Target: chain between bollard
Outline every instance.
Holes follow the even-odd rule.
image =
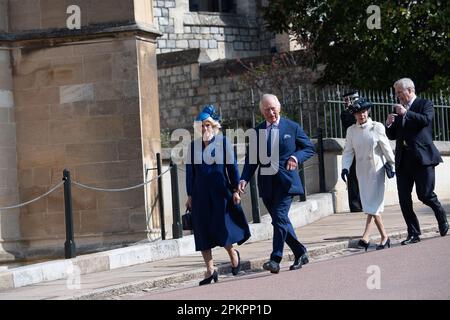
[[[64,181],[62,181],[45,193],[43,195],[39,196],[36,198],[23,203],[20,203],[16,205],[5,207],[0,207],[0,211],[3,210],[14,209],[22,207],[37,201],[47,196],[56,190],[63,185]]]
[[[72,180],[72,184],[73,184],[81,188],[97,191],[110,192],[117,192],[126,191],[139,188],[144,186],[152,182],[153,181],[158,179],[171,170],[170,166],[168,169],[163,172],[159,175],[149,180],[138,185],[133,186],[124,188],[110,189],[95,187],[89,186]]]

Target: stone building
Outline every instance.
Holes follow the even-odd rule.
[[[37,198],[62,181],[63,168],[70,169],[73,180],[87,185],[105,188],[121,188],[135,185],[155,176],[155,154],[160,151],[158,92],[156,68],[156,39],[160,34],[153,24],[153,5],[151,0],[0,0],[0,208]],[[101,192],[72,187],[75,240],[79,253],[141,240],[157,228],[156,183],[146,187],[124,192]],[[0,261],[34,257],[61,256],[64,248],[65,232],[63,188],[60,187],[49,195],[20,209],[0,210]]]
[[[260,1],[254,0],[237,1],[233,0],[214,0],[210,1],[194,0],[164,0],[154,2],[154,10],[155,22],[163,36],[158,39],[157,53],[164,53],[199,48],[204,50],[210,61],[221,59],[258,55],[270,52],[270,34],[263,32],[257,6]]]
[[[260,0],[162,0],[154,2],[154,8],[155,24],[163,35],[158,40],[157,53],[164,53],[190,49],[203,49],[211,62],[220,59],[228,59],[262,55],[275,51],[288,51],[296,48],[294,43],[290,41],[288,35],[276,35],[265,30],[263,26],[264,22],[261,17],[261,8],[268,5],[268,1]]]
[[[260,10],[269,4],[267,0],[161,0],[154,2],[155,24],[163,35],[157,40],[158,66],[158,74],[160,94],[161,127],[168,131],[180,127],[189,127],[193,117],[204,104],[215,103],[229,119],[242,119],[243,116],[248,117],[248,108],[241,108],[243,99],[249,100],[251,90],[240,83],[240,76],[244,70],[235,60],[248,58],[254,63],[258,63],[259,57],[264,57],[272,53],[297,50],[298,47],[287,34],[274,34],[265,30]],[[306,72],[302,69],[298,73],[303,76]],[[305,81],[310,82],[309,73]]]
[[[235,79],[230,79],[224,68],[230,61],[236,65],[236,58],[253,58],[279,51],[290,50],[292,46],[286,35],[274,35],[264,30],[259,8],[269,3],[263,0],[0,0],[0,208],[28,201],[42,195],[61,182],[63,168],[70,169],[72,180],[86,185],[104,188],[121,188],[135,185],[156,176],[155,154],[161,151],[160,128],[169,129],[188,125],[203,103],[215,103],[226,112],[234,112],[235,117],[241,116],[237,102],[248,89],[239,87]],[[145,239],[157,239],[160,235],[156,183],[125,192],[100,192],[72,186],[75,239],[78,252],[88,252]],[[60,187],[46,197],[20,208],[0,210],[0,261],[62,255],[65,238],[64,203],[63,189]]]

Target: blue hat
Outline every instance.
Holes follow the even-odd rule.
[[[373,104],[362,97],[357,100],[355,100],[349,108],[349,109],[352,114],[369,109],[373,106]]]
[[[205,105],[202,111],[197,117],[195,120],[198,121],[203,121],[209,118],[210,117],[215,121],[220,122],[220,116],[216,113],[214,105]]]

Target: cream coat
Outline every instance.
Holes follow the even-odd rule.
[[[367,122],[361,125],[355,124],[347,129],[346,141],[342,159],[342,168],[349,170],[355,155],[356,159],[356,171],[357,175],[361,201],[364,212],[368,214],[377,215],[384,210],[385,179],[386,175],[383,166],[386,160],[393,167],[395,162],[393,152],[386,135],[384,125],[378,122],[373,121],[369,118]]]

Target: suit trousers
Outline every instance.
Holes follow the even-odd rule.
[[[414,183],[416,188],[416,192],[419,200],[432,209],[439,224],[447,223],[446,213],[434,192],[435,182],[435,170],[434,166],[423,166],[417,161],[414,153],[408,149],[402,149],[402,159],[400,165],[397,170],[397,187],[401,209],[407,228],[409,236],[417,236],[421,234],[419,222],[413,208],[412,198],[411,194]]]
[[[363,211],[361,202],[360,197],[360,195],[358,183],[356,172],[356,159],[354,158],[351,166],[349,171],[348,180],[347,178],[348,197],[350,212],[361,212]]]
[[[286,195],[280,186],[272,186],[273,193],[271,197],[263,197],[263,202],[266,207],[267,208],[272,219],[272,224],[274,229],[273,240],[273,250],[271,254],[270,259],[278,263],[282,261],[284,244],[285,242],[292,251],[296,258],[306,253],[307,249],[303,244],[298,241],[295,231],[288,216],[293,197],[292,195]]]

